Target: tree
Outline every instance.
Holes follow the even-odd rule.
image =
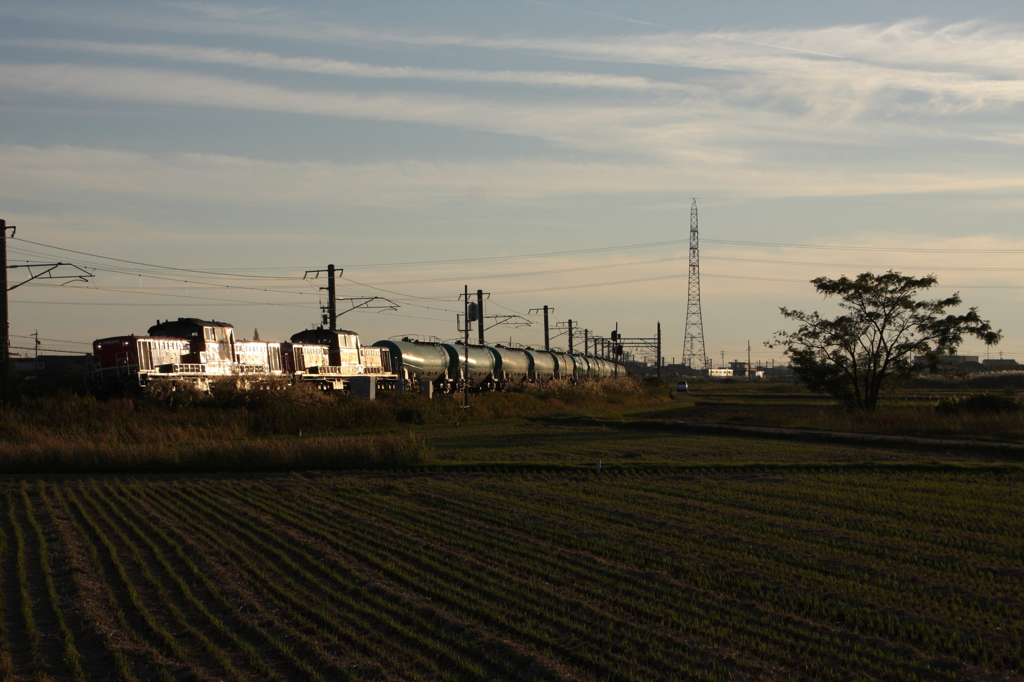
[[[933,275],[915,278],[889,271],[877,276],[869,272],[858,275],[856,279],[819,277],[810,282],[826,298],[837,297],[843,313],[833,319],[822,318],[819,314],[780,308],[781,314],[802,324],[795,332],[779,331],[767,346],[785,348],[797,375],[811,390],[829,394],[848,404],[873,411],[883,386],[912,378],[925,368],[936,369],[945,355],[953,355],[967,333],[991,345],[998,343],[1001,337],[1000,331],[993,331],[989,322],[981,319],[973,306],[965,315],[946,314],[946,309],[961,305],[959,293],[945,299],[917,300],[918,293],[938,283]]]

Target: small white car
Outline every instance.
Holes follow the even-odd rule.
[[[680,380],[676,383],[675,390],[678,392],[687,392],[688,390],[687,382],[684,380]]]

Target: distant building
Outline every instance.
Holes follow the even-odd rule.
[[[62,376],[81,372],[91,358],[91,355],[41,355],[37,357],[24,357],[11,354],[10,358],[12,362],[15,373],[25,375],[34,375],[50,377]]]
[[[1024,370],[1024,366],[1018,364],[1016,360],[1012,359],[987,359],[982,361],[982,363],[986,371],[1015,371]]]
[[[974,361],[967,361],[957,364],[955,369],[958,374],[964,374],[982,372],[988,369],[981,363]]]
[[[765,371],[766,376],[770,379],[778,381],[794,381],[796,377],[792,365],[776,365],[776,366],[768,368]]]
[[[942,374],[968,373],[980,371],[984,371],[984,367],[979,361],[979,356],[971,355],[946,355],[939,358],[936,372]],[[913,361],[915,365],[920,365],[924,364],[925,360],[924,356],[915,356]],[[925,370],[925,375],[931,371]]]

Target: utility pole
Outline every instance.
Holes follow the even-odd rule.
[[[337,329],[336,285],[335,278],[335,266],[332,264],[328,264],[328,296],[329,300],[328,304],[329,326],[329,330],[333,331]]]
[[[74,264],[62,262],[48,263],[35,263],[20,265],[7,265],[7,230],[11,229],[11,239],[16,231],[16,226],[7,226],[5,220],[0,219],[0,288],[2,292],[0,296],[0,403],[9,402],[11,396],[10,389],[10,368],[9,359],[10,329],[8,292],[38,279],[57,280],[80,280],[85,282],[94,275],[83,268]],[[29,273],[27,278],[12,286],[8,286],[8,269],[25,268]],[[60,274],[58,269],[65,266],[73,268],[78,271],[65,275]]]
[[[573,323],[573,322],[570,318],[568,321],[568,347],[569,353],[573,353],[574,351]]]
[[[585,328],[583,332],[584,336],[584,355],[589,355],[589,330]]]
[[[752,371],[751,362],[751,351],[750,342],[748,339],[748,349],[747,347],[748,352],[747,373],[747,382],[751,381],[751,375]]]
[[[477,291],[477,319],[479,320],[478,327],[478,339],[481,346],[485,345],[485,340],[484,335],[485,331],[484,326],[483,291],[479,289]]]
[[[549,306],[545,305],[543,307],[544,338],[544,347],[545,351],[550,351],[549,317]]]
[[[659,381],[662,379],[662,367],[663,363],[662,352],[662,337],[660,321],[657,324],[657,377]]]
[[[464,403],[464,408],[468,408],[469,404],[469,399],[468,395],[469,387],[469,352],[468,348],[470,323],[469,320],[469,302],[468,285],[464,285],[464,292],[464,367],[463,371]]]
[[[336,269],[334,264],[329,264],[326,271],[328,280],[328,287],[320,287],[319,290],[327,292],[328,302],[326,308],[326,314],[323,314],[321,320],[321,327],[326,325],[328,329],[333,331],[337,329],[336,281],[336,277],[343,275],[343,269]],[[305,272],[303,279],[317,279],[325,270],[311,270]],[[321,312],[324,313],[325,306],[321,306]],[[355,307],[362,307],[366,304],[362,304]],[[369,301],[372,299],[365,299]]]
[[[10,330],[8,304],[7,250],[7,226],[5,220],[0,219],[0,289],[2,289],[2,296],[0,296],[0,402],[7,404],[10,399],[9,335]],[[16,228],[11,226],[12,231]]]

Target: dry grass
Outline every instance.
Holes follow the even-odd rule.
[[[412,433],[406,435],[386,434],[308,438],[224,440],[217,439],[193,440],[181,443],[149,442],[127,447],[123,444],[111,441],[99,443],[72,437],[38,438],[36,442],[16,444],[4,441],[0,443],[0,471],[7,473],[41,473],[204,471],[264,471],[306,469],[369,469],[426,463],[432,460],[431,452],[422,438]]]
[[[419,436],[408,433],[409,425],[464,423],[556,413],[603,410],[658,400],[662,390],[626,378],[575,385],[559,382],[509,393],[473,395],[470,409],[462,409],[461,396],[439,396],[430,401],[419,395],[385,395],[373,402],[357,400],[346,394],[321,392],[305,385],[272,390],[242,391],[228,385],[216,386],[210,395],[179,391],[105,400],[72,394],[23,399],[19,405],[0,408],[0,472],[75,472],[129,470],[261,470],[374,467],[422,463],[430,459],[430,451]]]
[[[1024,412],[978,413],[966,412],[949,414],[927,407],[884,407],[872,412],[835,410],[820,411],[817,417],[808,421],[807,428],[824,428],[832,430],[957,438],[1017,441],[1024,440]]]
[[[710,388],[698,385],[698,389],[674,403],[675,407],[662,406],[641,415],[651,418],[700,420],[727,423],[855,432],[965,439],[1024,441],[1024,409],[1007,411],[961,409],[936,409],[940,403],[960,404],[965,397],[986,395],[984,391],[967,392],[962,390],[924,392],[919,385],[890,393],[874,412],[845,407],[824,396],[816,396],[807,392],[772,392],[770,384],[764,384],[765,390],[760,393],[743,390],[733,390],[721,385]],[[1000,404],[1015,401],[1020,405],[1020,396],[1010,388],[987,391],[992,400],[976,401],[980,404]]]

